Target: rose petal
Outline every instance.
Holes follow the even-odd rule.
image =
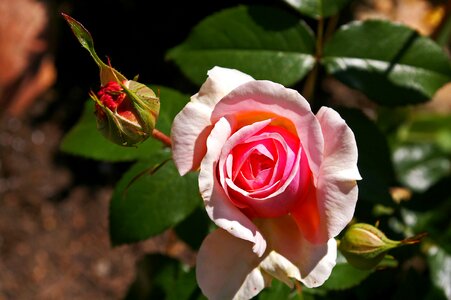
[[[214,122],[223,116],[231,114],[239,115],[248,112],[264,112],[284,117],[293,123],[309,162],[310,168],[314,176],[315,182],[318,174],[322,159],[323,145],[323,139],[320,124],[312,112],[309,103],[296,91],[270,81],[251,81],[241,85],[232,91],[219,102],[215,107],[212,114],[212,122]]]
[[[188,172],[197,169],[206,151],[206,140],[211,129],[210,117],[214,106],[225,95],[238,86],[253,79],[252,77],[237,70],[215,67],[208,72],[209,77],[202,86],[198,93],[191,97],[191,102],[189,102],[175,118],[171,130],[173,157],[176,166],[179,172],[182,176]]]
[[[210,119],[211,109],[205,105],[200,103],[190,102],[183,109],[175,118],[171,130],[173,160],[179,172],[182,176],[188,172],[197,169],[206,152],[206,140],[211,130]]]
[[[306,163],[305,153],[299,149],[298,141],[293,140],[292,134],[284,134],[283,131],[277,130],[273,126],[269,126],[269,132],[264,131],[273,119],[267,119],[244,126],[228,138],[224,138],[224,143],[215,147],[222,147],[219,163],[219,172],[220,182],[225,192],[230,199],[236,206],[241,208],[248,207],[253,214],[260,217],[277,217],[288,213],[299,198],[299,191],[305,184],[307,176],[310,176],[310,169],[300,168],[301,152],[304,157],[303,165],[308,167],[308,162]],[[234,148],[244,142],[257,140],[260,138],[271,138],[282,144],[285,149],[286,162],[285,166],[280,166],[289,170],[283,177],[284,181],[279,184],[280,178],[275,178],[272,183],[265,189],[251,191],[247,191],[238,186],[230,179],[224,178],[227,173],[227,159]],[[293,149],[299,152],[297,154],[293,153]],[[252,196],[261,196],[256,199]],[[233,130],[229,128],[230,134]]]
[[[254,243],[253,251],[259,256],[263,255],[266,248],[266,242],[253,222],[236,207],[230,201],[216,177],[216,166],[222,149],[225,143],[228,139],[232,130],[232,126],[226,118],[221,118],[216,124],[207,140],[207,152],[201,164],[201,168],[199,176],[199,188],[209,217],[220,227],[237,237]]]
[[[327,107],[322,107],[317,114],[317,118],[320,123],[324,139],[324,160],[321,166],[321,176],[326,174],[340,180],[350,180],[352,181],[361,179],[357,166],[358,152],[354,134],[353,133],[346,123],[336,111]]]
[[[200,88],[199,92],[191,97],[191,102],[199,102],[213,109],[220,99],[222,98],[235,88],[247,82],[255,80],[250,76],[237,70],[219,67],[217,66],[208,71],[208,77],[204,84]]]
[[[247,241],[232,236],[222,229],[218,229],[208,235],[202,244],[197,255],[196,274],[198,283],[204,295],[209,299],[250,299],[256,295],[267,285],[268,281],[257,267],[261,259],[256,256],[251,250],[251,244]]]
[[[325,142],[324,149],[324,159],[320,171],[317,192],[317,198],[322,221],[327,224],[328,234],[329,238],[334,237],[340,233],[347,224],[351,221],[355,208],[358,195],[358,189],[356,181],[361,179],[357,166],[358,152],[354,134],[337,112],[329,108],[324,107],[319,110],[317,116],[322,129]]]
[[[252,124],[241,128],[227,139],[221,146],[219,160],[219,172],[221,180],[221,184],[225,187],[224,182],[226,170],[225,169],[226,160],[229,155],[234,147],[241,142],[251,136],[258,132],[270,123],[271,121],[270,119],[257,122]],[[229,135],[233,132],[231,127],[229,130]]]
[[[313,179],[311,177],[304,186],[304,193],[302,198],[298,202],[291,212],[292,217],[296,222],[303,236],[312,243],[325,243],[329,238],[327,232],[327,228],[319,208],[319,205],[317,199],[317,190],[313,183]]]
[[[312,244],[304,238],[294,220],[288,216],[270,219],[257,219],[258,225],[268,242],[268,248],[274,251],[269,259],[260,265],[262,269],[270,273],[277,278],[286,282],[286,277],[284,280],[284,274],[302,282],[308,287],[316,287],[322,285],[329,277],[336,261],[337,249],[335,240],[331,239],[323,244]]]

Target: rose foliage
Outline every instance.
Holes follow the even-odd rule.
[[[61,148],[64,152],[119,165],[120,172],[126,163],[132,163],[115,185],[109,212],[110,237],[113,245],[142,241],[169,230],[179,245],[188,246],[181,253],[196,260],[148,255],[141,262],[135,283],[131,286],[126,299],[248,299],[359,299],[364,298],[451,299],[450,278],[451,245],[449,188],[451,176],[451,121],[445,101],[422,105],[443,91],[443,86],[451,81],[450,45],[451,23],[443,18],[430,38],[405,25],[385,20],[352,20],[354,6],[348,6],[349,1],[284,1],[268,5],[238,5],[205,16],[203,10],[170,17],[169,11],[183,11],[183,2],[177,10],[164,10],[160,22],[148,22],[148,9],[133,12],[118,30],[126,29],[112,45],[128,53],[145,53],[137,62],[144,76],[151,76],[151,81],[166,83],[173,87],[148,86],[126,78],[97,56],[91,35],[78,21],[64,15],[81,45],[87,49],[100,69],[100,90],[97,73],[93,82],[96,86],[80,120],[65,136]],[[142,48],[144,29],[152,26],[152,37],[159,30],[173,28],[173,18],[194,20],[194,12],[202,19],[178,45],[168,50],[165,43],[152,43],[152,47]],[[111,17],[101,4],[99,19],[110,25]],[[157,49],[166,53],[165,61],[157,62]],[[181,71],[165,70],[169,60]],[[158,11],[158,2],[152,2],[151,11]],[[160,32],[161,36],[172,37],[174,32]],[[114,57],[115,65],[124,65]],[[340,12],[351,7],[351,13]]]

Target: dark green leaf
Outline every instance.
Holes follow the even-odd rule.
[[[325,45],[323,63],[329,73],[333,75],[346,84],[365,93],[371,99],[383,105],[403,105],[423,102],[429,100],[440,87],[451,80],[451,65],[448,57],[437,44],[428,38],[420,36],[417,32],[403,25],[379,20],[371,20],[367,21],[358,21],[342,26]]]
[[[89,101],[86,105],[83,115],[76,125],[72,128],[64,138],[61,145],[61,150],[68,153],[94,159],[108,161],[127,161],[150,157],[162,149],[162,146],[160,142],[150,138],[135,148],[129,147],[122,147],[112,143],[102,136],[96,128],[96,122],[94,112],[94,105],[93,101]],[[169,88],[161,87],[153,87],[154,91],[160,89],[161,109],[156,128],[169,135],[172,121],[175,116],[189,100],[189,97]]]
[[[341,108],[337,110],[353,131],[356,139],[358,150],[358,167],[363,179],[358,182],[359,190],[359,198],[380,204],[389,205],[393,205],[389,193],[389,189],[395,181],[393,168],[390,156],[390,152],[384,135],[379,131],[378,127],[361,112],[355,109],[349,109]]]
[[[441,248],[434,244],[428,251],[428,261],[430,269],[430,275],[433,285],[439,290],[440,290],[443,298],[450,299],[451,297],[451,255]]]
[[[448,17],[447,19],[441,27],[441,28],[437,36],[437,43],[442,46],[445,47],[448,45],[451,45],[451,18]]]
[[[327,17],[338,13],[350,0],[283,0],[292,6],[297,9],[302,13],[311,17],[318,19],[321,17]]]
[[[301,299],[305,300],[294,290],[291,289],[285,284],[280,281],[274,279],[271,283],[271,286],[266,288],[258,295],[258,299],[261,300],[269,300],[290,299],[299,300]]]
[[[371,274],[373,270],[363,270],[357,269],[348,264],[343,256],[339,251],[338,253],[336,266],[333,269],[331,275],[327,281],[322,285],[321,289],[332,290],[343,290],[351,288],[359,284]]]
[[[197,180],[197,173],[190,173],[181,177],[170,159],[155,172],[150,171],[169,158],[169,153],[154,156],[149,160],[135,163],[124,175],[117,185],[113,195],[110,207],[110,235],[113,245],[139,241],[160,233],[166,229],[177,224],[188,216],[200,203]]]
[[[144,257],[138,264],[136,279],[130,288],[125,299],[128,300],[144,300],[155,299],[178,300],[186,300],[193,299],[200,291],[197,286],[194,269],[190,268],[175,260],[162,255],[155,254]]]
[[[219,66],[238,69],[258,79],[265,79],[275,81],[285,85],[291,85],[305,76],[312,68],[315,62],[313,55],[314,51],[314,37],[309,27],[294,16],[274,7],[258,6],[239,6],[215,14],[205,19],[194,28],[185,42],[169,51],[167,57],[175,62],[186,76],[194,82],[200,85],[205,80],[208,70],[215,66]]]
[[[199,249],[202,242],[208,233],[209,231],[209,225],[212,223],[208,217],[203,205],[197,209],[183,221],[178,224],[174,229],[178,236],[180,238],[190,246],[191,248],[196,250]]]

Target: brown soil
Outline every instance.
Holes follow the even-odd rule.
[[[63,132],[58,123],[53,118],[40,122],[32,115],[25,120],[3,116],[0,121],[0,299],[122,299],[135,275],[135,263],[144,253],[159,252],[177,256],[180,252],[180,244],[176,243],[174,236],[170,231],[154,239],[135,245],[111,248],[108,235],[108,206],[112,191],[111,184],[99,184],[89,179],[83,180],[79,179],[92,171],[84,172],[80,175],[71,166],[83,164],[82,168],[103,169],[105,173],[111,173],[111,166],[91,161],[86,162],[60,153],[58,149]],[[47,105],[37,101],[32,107],[37,115]]]

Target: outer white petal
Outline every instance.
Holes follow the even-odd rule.
[[[319,178],[317,186],[317,195],[318,207],[321,215],[321,219],[327,224],[328,236],[330,238],[337,236],[349,222],[353,216],[358,196],[358,189],[356,181],[361,179],[357,166],[358,152],[354,134],[337,112],[330,108],[322,107],[318,112],[317,117],[321,125],[324,138],[324,158],[320,170]]]
[[[236,87],[246,82],[253,80],[252,77],[237,70],[215,67],[208,72],[209,76],[197,94],[191,97],[191,100],[174,119],[171,132],[173,156],[175,164],[180,174],[183,175],[190,171],[197,169],[206,151],[206,139],[212,127],[210,118],[213,109],[218,101]]]
[[[254,244],[253,250],[258,256],[262,256],[266,248],[266,242],[253,222],[236,207],[231,203],[217,179],[216,172],[216,166],[218,162],[221,151],[225,143],[228,139],[232,130],[231,125],[226,118],[221,118],[216,124],[207,140],[207,152],[201,164],[201,168],[199,176],[199,187],[208,215],[216,224],[238,238],[250,241]]]
[[[247,241],[234,237],[222,229],[218,229],[208,235],[202,244],[197,255],[196,274],[198,283],[202,291],[207,298],[211,300],[250,299],[259,293],[267,284],[267,280],[257,267],[261,260],[251,250],[251,244]]]
[[[293,278],[302,282],[308,287],[316,287],[322,285],[329,277],[336,262],[337,248],[335,240],[331,238],[327,243],[321,244],[312,244],[304,238],[294,220],[290,216],[285,217],[269,219],[261,219],[257,221],[259,227],[267,240],[269,244],[268,248],[273,250],[260,266],[264,270],[282,281],[287,282],[288,277]]]
[[[199,102],[213,109],[216,104],[222,98],[226,95],[231,91],[242,84],[255,80],[250,76],[235,69],[231,69],[219,67],[217,66],[208,71],[208,77],[205,83],[201,87],[198,93],[191,97],[191,102]]]
[[[189,171],[197,169],[206,151],[206,140],[212,127],[210,121],[211,109],[207,106],[201,103],[189,102],[178,115],[174,119],[171,132],[173,159],[180,175],[184,175]]]

